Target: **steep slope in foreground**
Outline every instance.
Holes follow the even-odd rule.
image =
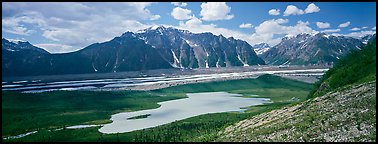
[[[331,69],[327,72],[315,87],[312,93],[310,93],[307,101],[293,106],[271,111],[242,121],[227,128],[221,134],[217,141],[376,141],[376,65],[376,41],[375,39],[360,51],[353,51],[343,58]]]
[[[221,136],[217,141],[375,141],[376,133],[376,82],[373,81],[348,88],[339,92],[332,92],[320,97],[306,101],[300,104],[291,107],[287,107],[262,114],[240,122],[225,129]]]
[[[355,84],[359,84],[365,82],[371,81],[376,79],[376,39],[374,38],[364,47],[360,50],[351,51],[351,52],[337,62],[334,67],[329,70],[323,75],[322,79],[318,81],[315,85],[315,89],[310,93],[308,97],[312,98],[323,95],[328,92],[347,85]]]

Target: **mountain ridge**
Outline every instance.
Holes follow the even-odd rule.
[[[332,65],[339,59],[350,51],[356,49],[360,49],[364,45],[361,40],[350,37],[329,35],[324,33],[318,33],[313,35],[307,34],[300,34],[294,37],[287,37],[283,38],[281,42],[273,47],[263,54],[261,56],[267,64],[278,65],[294,64],[295,65]]]
[[[256,55],[251,45],[244,41],[231,38],[226,38],[222,35],[216,36],[211,33],[203,33],[195,34],[185,30],[176,29],[171,27],[167,28],[160,26],[153,28],[151,27],[135,33],[131,32],[126,32],[121,35],[103,43],[95,43],[76,51],[67,53],[52,54],[27,42],[25,42],[35,48],[33,54],[26,52],[20,56],[16,56],[16,51],[13,47],[18,45],[3,38],[3,51],[7,51],[2,53],[3,59],[3,77],[16,76],[49,75],[70,74],[99,73],[129,71],[135,71],[155,69],[178,68],[186,68],[184,69],[220,67],[244,66],[266,64],[263,60]],[[29,59],[33,59],[33,57],[38,57],[42,60],[30,61],[26,64],[21,62]],[[33,69],[39,69],[32,73],[24,73]],[[11,64],[15,61],[20,61],[16,64]],[[18,49],[23,49],[19,46]],[[43,55],[44,57],[38,56]]]

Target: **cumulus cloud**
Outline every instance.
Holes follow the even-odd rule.
[[[317,27],[320,28],[329,28],[330,26],[330,24],[326,22],[316,22]]]
[[[375,25],[372,29],[372,30],[376,30],[376,26]]]
[[[268,11],[269,15],[279,15],[280,14],[280,10],[278,9],[272,9]]]
[[[143,24],[138,21],[142,20],[146,21],[159,19],[161,15],[152,14],[148,9],[153,3],[146,2],[140,3],[114,3],[110,2],[100,3],[40,3],[36,2],[32,3],[28,3],[14,2],[10,3],[4,2],[2,5],[2,11],[3,15],[2,20],[2,28],[3,32],[11,33],[21,35],[31,35],[38,31],[38,33],[42,33],[42,37],[54,41],[55,44],[66,45],[65,49],[60,49],[69,51],[84,47],[95,42],[104,42],[122,34],[127,31],[135,31],[152,26],[149,24]],[[58,50],[55,47],[52,51]],[[48,48],[53,48],[51,44]],[[71,50],[67,49],[72,48]]]
[[[279,38],[274,38],[275,35],[282,35],[293,36],[297,35],[301,33],[315,33],[316,31],[311,29],[308,25],[309,25],[309,22],[298,21],[296,25],[292,26],[285,26],[284,24],[288,23],[290,21],[287,19],[271,19],[273,20],[268,20],[263,22],[259,25],[255,27],[255,32],[256,33],[252,34],[252,38],[251,42],[254,43],[259,43],[264,42],[269,44],[270,45],[274,45],[278,44],[281,40],[280,36]]]
[[[360,29],[367,29],[369,27],[365,26]]]
[[[342,30],[338,29],[327,29],[320,32],[328,33],[332,33],[339,32]]]
[[[180,26],[183,26],[186,27],[184,26],[192,28],[193,27],[197,27],[201,25],[202,23],[202,21],[196,17],[194,16],[195,17],[191,17],[193,18],[189,20],[184,24],[186,25],[182,25],[182,24],[181,22]]]
[[[355,27],[349,30],[353,31],[358,31],[362,29]]]
[[[216,35],[220,35],[221,34],[226,37],[235,37],[233,38],[244,40],[251,44],[252,44],[253,41],[252,40],[251,34],[248,34],[237,31],[224,28],[217,27],[217,25],[213,24],[203,24],[202,20],[194,16],[189,20],[185,22],[180,21],[179,26],[175,28],[181,29],[188,30],[194,33],[197,33],[210,32]]]
[[[232,14],[230,14],[231,8],[224,2],[206,2],[208,3],[203,3],[201,4],[201,8],[200,15],[203,17],[200,19],[207,21],[225,20],[228,20],[233,18],[235,16]]]
[[[253,25],[249,23],[243,23],[238,27],[243,28],[252,28]]]
[[[191,19],[192,16],[189,15],[193,12],[190,10],[179,7],[177,7],[173,9],[171,13],[171,16],[176,19],[179,20],[186,20]]]
[[[288,5],[285,11],[284,12],[284,16],[295,15],[300,15],[304,14],[304,11],[300,9],[293,5]]]
[[[183,7],[187,6],[187,3],[183,2],[171,2],[171,4],[173,4],[175,6],[179,6]]]
[[[350,24],[349,20],[348,22],[343,23],[338,26],[341,28],[348,27]]]
[[[357,38],[361,38],[367,35],[371,35],[376,33],[376,31],[362,31],[358,32],[354,32],[347,34],[342,35],[345,36]]]
[[[305,10],[305,13],[313,13],[321,11],[320,10],[320,8],[313,3],[312,3],[310,4],[309,4]]]
[[[312,3],[310,4],[309,4],[305,10],[300,9],[293,5],[288,5],[284,13],[284,16],[295,15],[301,15],[311,13],[319,12],[320,10],[320,8],[313,3]]]

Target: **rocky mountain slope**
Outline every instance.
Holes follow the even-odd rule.
[[[36,47],[32,45],[28,42],[21,42],[23,41],[16,42],[12,42],[7,40],[3,38],[2,41],[2,76],[15,75],[21,75],[26,73],[32,75],[44,73],[46,73],[46,72],[44,68],[48,65],[49,65],[50,53],[49,53],[43,49]]]
[[[306,101],[290,106],[264,113],[239,122],[231,126],[227,127],[224,131],[220,132],[217,141],[285,141],[301,141],[303,142],[308,141],[345,142],[376,141],[376,41],[374,37],[362,50],[357,50],[353,51],[338,61],[333,68],[331,68],[315,86],[315,88],[309,95]]]
[[[338,91],[334,91],[326,94],[326,95],[309,100],[297,105],[276,110],[256,116],[246,120],[241,121],[225,129],[222,133],[218,141],[241,141],[245,142],[254,141],[275,141],[284,142],[302,141],[300,142],[312,141],[338,142],[342,141],[346,142],[351,141],[375,141],[376,133],[376,81],[357,85]]]
[[[264,59],[267,64],[278,65],[332,65],[339,59],[350,51],[356,49],[360,49],[363,45],[361,40],[350,37],[328,35],[324,33],[318,33],[314,35],[308,34],[300,34],[294,37],[287,37],[283,38],[281,42],[275,46],[270,49],[262,55],[260,57]]]
[[[265,43],[260,43],[258,44],[257,44],[253,46],[254,50],[259,57],[261,55],[268,51],[271,47],[269,44]]]
[[[171,68],[171,66],[159,55],[157,50],[149,45],[146,45],[144,41],[138,38],[131,32],[126,32],[119,37],[115,37],[115,38],[107,42],[101,43],[96,43],[82,49],[76,52],[63,55],[61,56],[64,57],[70,55],[77,54],[84,58],[88,60],[87,64],[85,65],[88,69],[87,73],[96,72],[108,72],[129,71],[133,71],[154,69]]]
[[[94,44],[75,52],[59,54],[51,54],[40,48],[34,46],[27,42],[18,44],[10,42],[7,40],[3,39],[2,44],[2,76],[20,76],[43,75],[77,74],[82,73],[118,72],[119,71],[131,71],[155,69],[167,68],[171,68],[170,64],[164,60],[161,56],[157,54],[157,50],[148,45],[131,33],[126,33],[121,36],[113,39],[107,42]]]
[[[136,34],[139,38],[144,40],[148,44],[157,49],[162,57],[174,67],[187,68],[194,68],[223,67],[240,66],[259,65],[265,64],[263,60],[259,58],[253,50],[252,46],[244,41],[235,39],[231,37],[227,38],[221,35],[217,36],[210,33],[192,33],[186,30],[181,30],[170,27],[158,26],[160,27],[151,27],[147,29],[139,31]]]

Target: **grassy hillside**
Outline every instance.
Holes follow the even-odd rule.
[[[376,38],[369,42],[366,46],[361,49],[363,50],[355,50],[340,59],[334,66],[334,67],[328,70],[321,80],[315,83],[315,87],[310,93],[308,98],[312,98],[320,96],[326,93],[341,87],[348,85],[361,83],[371,81],[376,79]]]
[[[297,105],[276,110],[261,114],[236,123],[222,131],[216,141],[260,142],[369,142],[376,141],[376,81],[355,85],[350,88],[339,91],[333,91],[323,96],[317,97],[304,102]]]
[[[365,47],[358,51],[353,51],[338,61],[322,78],[308,96],[308,100],[292,106],[286,107],[251,117],[228,127],[218,135],[217,141],[286,141],[299,141],[304,142],[308,141],[319,142],[333,142],[340,141],[349,142],[353,141],[357,142],[364,141],[376,141],[376,43],[375,38]]]

